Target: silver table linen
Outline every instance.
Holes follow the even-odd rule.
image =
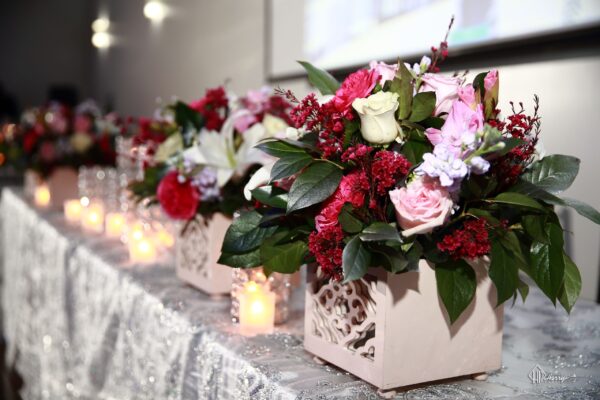
[[[3,239],[2,302],[5,334],[8,344],[7,363],[16,367],[26,381],[23,396],[29,399],[377,399],[377,392],[373,387],[334,367],[317,365],[302,347],[302,326],[301,293],[297,293],[290,321],[273,335],[248,338],[240,336],[230,319],[228,298],[212,299],[178,281],[171,261],[143,267],[128,264],[127,251],[119,242],[85,234],[65,223],[61,213],[36,210],[24,200],[20,190],[3,189],[1,209]],[[412,388],[397,394],[400,399],[502,399],[506,398],[591,399],[600,398],[600,306],[581,300],[570,316],[555,308],[535,289],[525,304],[507,308],[504,338],[503,368],[484,381],[456,380]]]

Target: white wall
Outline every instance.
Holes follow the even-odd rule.
[[[184,99],[189,100],[199,97],[206,87],[212,87],[230,79],[228,87],[239,93],[264,84],[264,17],[263,0],[218,0],[181,0],[171,3],[177,6],[176,15],[164,21],[162,27],[153,27],[142,15],[142,0],[104,0],[99,5],[108,9],[121,43],[104,54],[99,54],[95,93],[101,99],[114,99],[114,104],[120,112],[137,115],[151,113],[155,106],[155,97],[160,96],[166,99],[175,94]],[[600,89],[600,56],[584,58],[499,67],[501,83],[501,108],[508,112],[508,101],[523,102],[529,106],[534,93],[541,97],[542,139],[548,153],[561,153],[574,155],[583,159],[579,178],[567,194],[587,202],[600,210],[600,192],[597,171],[600,167],[600,158],[596,155],[600,147],[600,114],[597,110],[597,93]],[[595,300],[598,283],[600,228],[573,213],[574,244],[573,251],[575,260],[582,270],[583,284],[583,296]],[[280,83],[282,87],[296,90],[301,96],[310,90],[304,79]]]
[[[171,7],[173,15],[163,21],[160,26],[155,26],[142,15],[144,0],[99,0],[99,12],[107,14],[111,21],[111,32],[117,36],[117,45],[104,52],[97,52],[98,68],[95,75],[95,94],[101,102],[113,102],[116,109],[123,113],[135,115],[143,115],[151,113],[155,107],[157,96],[168,101],[174,94],[185,100],[192,100],[201,96],[207,87],[213,87],[228,81],[227,87],[241,93],[249,88],[258,87],[264,82],[263,65],[264,10],[262,0],[180,0],[167,2]]]
[[[81,100],[90,94],[91,70],[90,18],[91,4],[86,0],[20,0],[16,1],[2,0],[0,6],[0,81],[8,91],[16,96],[21,107],[39,105],[47,100],[47,91],[50,84],[69,84],[78,88]]]

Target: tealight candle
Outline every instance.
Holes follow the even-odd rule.
[[[51,196],[49,188],[46,184],[41,184],[36,187],[34,194],[34,201],[36,206],[43,208],[47,208],[50,204]]]
[[[239,297],[239,313],[240,329],[242,334],[249,336],[260,334],[268,334],[273,332],[275,311],[275,293],[271,292],[267,285],[260,285],[253,281],[250,281],[245,284]]]
[[[128,244],[130,259],[131,262],[138,263],[151,263],[155,261],[157,256],[155,248],[151,240],[144,236],[136,240],[130,240]]]
[[[169,249],[173,247],[175,243],[175,240],[173,236],[168,230],[164,228],[160,228],[156,233],[156,238],[159,244],[165,248]]]
[[[65,219],[70,223],[79,224],[81,219],[82,211],[83,208],[79,199],[71,199],[67,200],[63,203]]]
[[[108,237],[115,238],[119,238],[122,236],[125,226],[126,222],[125,217],[123,214],[116,212],[111,212],[106,214],[105,220],[105,232]]]
[[[88,206],[83,209],[82,218],[81,220],[82,226],[85,230],[96,233],[102,233],[104,228],[104,218],[105,216],[104,207],[102,203],[98,201],[92,201]]]

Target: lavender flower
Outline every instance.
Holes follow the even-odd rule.
[[[433,178],[438,178],[442,186],[449,188],[449,190],[454,190],[458,188],[462,179],[468,174],[469,169],[465,163],[444,145],[438,145],[434,147],[433,153],[427,153],[422,156],[424,161],[419,167],[416,172],[420,174],[425,174]]]
[[[192,180],[193,184],[199,188],[200,196],[200,201],[214,201],[220,199],[220,190],[217,183],[217,174],[215,170],[208,167],[204,167]]]

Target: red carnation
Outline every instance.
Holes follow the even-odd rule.
[[[380,77],[379,73],[375,70],[362,69],[349,75],[343,82],[340,87],[336,92],[333,102],[337,111],[341,113],[346,114],[350,109],[353,101],[357,98],[364,98],[368,97],[378,81]]]
[[[491,246],[485,220],[481,219],[474,219],[464,222],[463,227],[455,230],[452,233],[445,235],[441,242],[437,244],[439,250],[447,253],[454,259],[472,259],[484,256],[490,252]]]
[[[170,171],[161,181],[157,190],[157,198],[166,214],[173,219],[178,219],[187,220],[194,217],[200,201],[200,194],[197,188],[191,184],[189,179],[180,183],[178,171]]]

